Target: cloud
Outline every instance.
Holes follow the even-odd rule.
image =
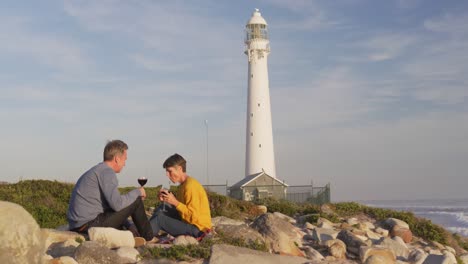
[[[467,37],[468,31],[467,27],[465,26],[468,22],[468,14],[460,14],[456,15],[452,14],[446,14],[442,16],[432,19],[427,19],[424,23],[425,28],[430,31],[443,33],[447,33],[460,36]]]
[[[397,57],[402,55],[409,47],[417,42],[418,38],[414,36],[411,36],[399,33],[391,33],[387,34],[381,34],[377,36],[372,37],[364,42],[358,44],[366,49],[369,53],[366,57],[371,61],[381,61],[393,59]]]

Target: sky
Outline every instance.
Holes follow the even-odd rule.
[[[122,139],[129,145],[127,165],[118,177],[121,186],[136,186],[138,176],[149,177],[148,187],[169,183],[161,164],[169,156],[177,152],[188,160],[188,173],[203,183],[232,185],[244,177],[247,97],[247,58],[244,53],[244,28],[254,9],[258,8],[268,23],[271,51],[268,60],[277,177],[290,185],[324,185],[330,182],[332,201],[467,198],[468,172],[468,1],[410,0],[331,0],[180,1],[131,0],[21,1],[0,1],[0,158],[1,164],[0,181],[16,182],[22,179],[48,179],[74,183],[88,169],[102,160],[102,151],[108,139]]]

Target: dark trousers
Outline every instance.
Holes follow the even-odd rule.
[[[160,229],[175,237],[182,235],[187,235],[195,237],[198,237],[203,234],[195,225],[189,224],[182,220],[179,213],[174,206],[166,203],[165,207],[167,212],[162,211],[162,206],[159,206],[155,212],[150,219],[151,226],[153,230],[155,237],[158,233]]]
[[[141,198],[137,198],[133,203],[119,211],[107,211],[98,215],[95,219],[87,223],[83,230],[83,227],[77,228],[79,231],[83,232],[92,227],[112,227],[117,229],[121,229],[126,222],[130,215],[140,235],[149,241],[153,238],[153,231],[150,223],[146,215],[143,202]]]

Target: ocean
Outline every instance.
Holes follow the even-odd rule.
[[[359,201],[359,203],[374,207],[385,208],[402,211],[411,211],[417,216],[429,219],[434,223],[442,226],[453,233],[457,233],[468,238],[468,198],[465,199],[448,199],[426,200],[403,200]]]

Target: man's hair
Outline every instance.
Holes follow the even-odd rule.
[[[167,169],[169,167],[181,166],[184,173],[185,171],[186,173],[186,160],[180,155],[176,153],[168,158],[167,158],[163,164],[163,168]]]
[[[110,140],[106,145],[104,149],[103,156],[104,161],[110,161],[117,155],[121,155],[126,151],[124,150],[128,150],[128,147],[126,143],[120,140]]]

